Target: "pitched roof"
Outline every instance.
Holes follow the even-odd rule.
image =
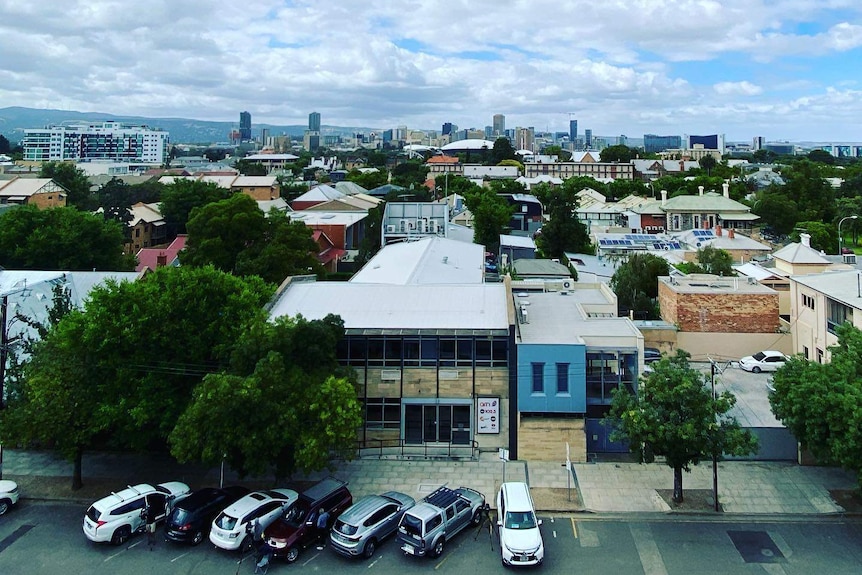
[[[702,195],[682,195],[671,198],[666,201],[662,207],[666,212],[673,211],[689,211],[696,210],[716,212],[750,212],[750,207],[743,204],[716,192],[707,192]]]
[[[791,243],[773,253],[773,258],[780,259],[793,264],[815,264],[828,265],[831,261],[820,254],[820,252],[812,248],[801,243]]]
[[[349,195],[365,194],[368,191],[365,188],[351,181],[342,181],[334,184],[334,188],[338,191],[344,194]]]
[[[307,192],[294,199],[293,202],[327,201],[342,198],[347,195],[330,186],[325,184],[321,184],[312,188]]]
[[[128,222],[128,227],[133,227],[142,221],[146,223],[151,223],[162,222],[164,219],[160,211],[158,203],[153,203],[147,204],[140,202],[128,208],[133,218]]]
[[[159,265],[159,258],[163,256],[165,259],[165,265],[173,266],[178,264],[178,256],[180,251],[185,248],[188,236],[184,234],[180,234],[167,248],[142,248],[136,255],[138,263],[135,269],[136,273],[146,269],[155,270]]]
[[[53,181],[51,178],[22,178],[18,177],[11,180],[0,180],[0,196],[7,197],[17,196],[24,197],[30,197],[45,190],[44,189],[50,187]],[[65,191],[62,187],[55,183],[54,185],[60,193]]]
[[[349,280],[355,283],[406,284],[461,284],[482,283],[484,278],[484,247],[478,244],[466,243],[435,236],[423,238],[416,241],[395,243],[384,246],[365,266]]]
[[[461,160],[455,156],[450,156],[440,155],[430,157],[426,162],[426,164],[458,164]]]

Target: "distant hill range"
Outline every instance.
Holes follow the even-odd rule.
[[[106,113],[86,112],[18,107],[0,108],[0,133],[13,142],[24,140],[24,129],[37,129],[59,124],[98,121],[114,121],[131,123],[169,131],[171,142],[177,144],[212,144],[228,142],[230,132],[234,129],[238,129],[238,122],[228,122],[206,121],[183,118],[153,118],[137,116],[120,116]],[[262,129],[268,129],[271,136],[283,135],[302,136],[308,126],[302,125],[282,125],[260,124],[252,122],[252,132],[254,137],[259,137]],[[347,135],[358,132],[380,131],[375,129],[329,126],[321,126],[321,133],[325,135]]]

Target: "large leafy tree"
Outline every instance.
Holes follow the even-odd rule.
[[[733,268],[733,259],[731,255],[728,251],[710,246],[707,246],[697,250],[697,259],[700,265],[706,273],[721,276],[734,276],[735,272]]]
[[[630,255],[617,269],[611,279],[610,286],[617,296],[620,315],[626,315],[630,310],[639,315],[643,315],[648,319],[655,319],[659,317],[657,304],[658,290],[658,277],[669,275],[669,263],[661,257],[647,253]]]
[[[70,207],[40,210],[34,206],[23,206],[0,215],[0,266],[12,269],[45,270],[83,270],[122,271],[134,269],[134,257],[122,254],[124,234],[122,226],[114,221],[107,221],[100,215],[80,211]]]
[[[496,252],[500,244],[499,236],[507,230],[514,208],[506,200],[489,189],[476,187],[474,191],[467,191],[464,195],[466,205],[473,216],[474,242],[485,246],[488,251]]]
[[[578,206],[577,192],[589,187],[594,188],[598,187],[597,182],[591,178],[576,177],[566,180],[562,186],[553,187],[547,186],[536,186],[533,191],[542,204],[546,220],[536,240],[537,246],[544,257],[555,258],[562,258],[564,252],[593,253],[593,248],[590,241],[587,227],[578,219],[576,211]]]
[[[96,209],[96,201],[90,189],[90,183],[84,171],[76,167],[74,163],[66,162],[47,162],[42,165],[40,172],[40,178],[50,178],[63,187],[67,192],[67,205],[89,211]]]
[[[831,361],[825,364],[794,356],[773,375],[774,390],[769,399],[774,414],[822,464],[837,465],[855,472],[862,482],[862,458],[859,447],[862,443],[862,338],[862,331],[848,323],[837,326],[838,344],[830,348]]]
[[[268,173],[267,168],[260,162],[255,162],[244,159],[236,160],[234,166],[242,175],[251,176],[266,176]]]
[[[234,194],[230,189],[221,188],[214,183],[183,179],[178,179],[166,186],[162,192],[160,207],[161,213],[171,230],[172,234],[185,233],[187,223],[193,209],[207,204],[225,199]]]
[[[416,160],[409,160],[399,163],[392,171],[392,176],[391,183],[405,188],[417,190],[424,185],[429,169],[422,161]]]
[[[519,160],[509,139],[504,137],[500,137],[495,140],[491,151],[489,163],[491,165],[498,165],[505,160]]]
[[[379,169],[375,171],[371,171],[363,172],[355,168],[348,173],[346,179],[353,182],[367,190],[371,190],[386,184],[388,180],[388,172],[384,169]]]
[[[629,163],[636,155],[638,150],[634,148],[630,148],[625,145],[614,145],[602,149],[600,153],[600,158],[602,162],[610,162]]]
[[[819,221],[799,221],[791,234],[791,239],[798,242],[801,233],[807,233],[810,237],[810,245],[813,249],[820,250],[830,254],[837,253],[838,249],[838,241],[837,226],[831,223],[826,223]],[[844,226],[841,231],[846,232],[848,227]],[[851,223],[848,219],[847,223]]]
[[[628,441],[630,450],[641,463],[653,463],[657,456],[663,456],[667,466],[672,467],[674,480],[673,501],[679,503],[683,501],[683,471],[690,472],[691,467],[706,459],[718,458],[725,454],[739,456],[756,452],[757,442],[750,431],[742,429],[736,419],[728,415],[737,400],[728,390],[713,396],[708,377],[690,365],[688,353],[678,349],[677,355],[652,364],[652,372],[642,377],[636,396],[622,386],[614,391],[611,409],[608,416],[615,426],[612,439]]]
[[[212,465],[224,458],[231,467],[242,475],[263,473],[273,469],[277,478],[288,476],[296,470],[309,471],[324,468],[333,452],[351,458],[355,446],[356,430],[361,424],[361,411],[350,371],[338,365],[335,354],[336,344],[344,335],[343,322],[334,315],[321,320],[309,321],[302,318],[280,318],[273,322],[261,321],[243,335],[234,351],[230,372],[207,376],[195,392],[194,399],[180,419],[170,438],[174,455],[181,461],[198,461]]]
[[[109,181],[102,185],[97,192],[98,203],[101,208],[105,220],[110,220],[118,222],[123,228],[125,234],[129,234],[128,224],[133,217],[128,208],[135,202],[131,202],[133,195],[131,186],[118,178],[112,177]]]
[[[322,272],[321,267],[315,256],[319,248],[312,238],[313,231],[301,222],[292,222],[285,213],[273,209],[267,216],[262,213],[254,200],[243,194],[237,194],[229,198],[195,209],[187,225],[189,234],[182,264],[195,267],[211,265],[222,271],[243,276],[256,275],[271,283],[279,283],[290,275]]]

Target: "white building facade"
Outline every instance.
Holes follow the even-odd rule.
[[[24,160],[37,162],[50,161],[105,161],[162,165],[167,161],[169,149],[169,132],[152,129],[145,126],[127,124],[116,122],[98,122],[77,124],[65,126],[50,126],[43,129],[25,129],[24,148]]]

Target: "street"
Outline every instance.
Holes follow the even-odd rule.
[[[749,575],[753,573],[800,575],[819,572],[854,575],[862,570],[862,521],[840,517],[744,521],[729,517],[718,520],[693,516],[641,515],[610,517],[579,515],[574,517],[540,514],[547,557],[541,571],[549,573],[670,574],[712,573]],[[125,546],[95,545],[83,537],[81,522],[85,508],[74,504],[25,501],[0,519],[0,573],[7,575],[69,575],[103,573],[123,575],[182,574],[188,575],[254,573],[254,563],[250,557],[238,564],[239,555],[218,551],[206,542],[195,548],[166,543],[160,534],[155,550],[149,552],[145,535],[135,535]],[[371,560],[347,560],[327,549],[306,548],[294,566],[275,562],[269,573],[308,572],[372,573],[390,575],[413,572],[432,572],[444,574],[507,572],[500,562],[498,543],[485,525],[481,531],[472,529],[455,536],[439,559],[405,557],[393,539],[385,542]]]

